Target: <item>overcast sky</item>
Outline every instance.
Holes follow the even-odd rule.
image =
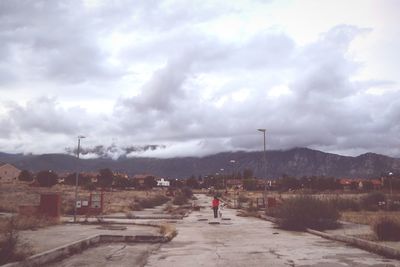
[[[222,151],[263,150],[263,137],[257,128],[267,128],[267,150],[307,147],[345,155],[355,155],[371,152],[400,157],[400,1],[394,0],[279,0],[229,1],[183,0],[179,1],[127,0],[104,1],[96,0],[0,0],[0,151],[12,153],[63,153],[76,147],[78,134],[86,136],[82,141],[83,147],[94,151],[88,157],[98,150],[115,157],[126,152],[131,156],[171,157],[176,156],[201,156]],[[152,145],[138,150],[134,148]]]

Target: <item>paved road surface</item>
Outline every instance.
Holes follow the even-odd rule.
[[[204,195],[197,195],[199,204],[207,207],[197,212],[193,212],[190,216],[177,224],[178,236],[170,242],[153,251],[147,260],[146,266],[172,266],[176,267],[183,266],[250,266],[319,266],[323,267],[340,266],[400,266],[400,261],[386,259],[382,257],[359,249],[348,246],[342,243],[328,240],[306,233],[290,232],[276,229],[272,223],[254,218],[236,216],[236,211],[227,209],[223,212],[223,217],[231,218],[230,221],[221,220],[219,225],[213,225],[208,222],[213,221],[211,208],[208,208],[212,199]]]

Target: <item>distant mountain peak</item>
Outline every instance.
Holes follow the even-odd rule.
[[[132,174],[150,173],[161,177],[180,178],[202,175],[213,175],[223,169],[226,174],[234,172],[241,172],[245,169],[251,169],[257,177],[263,178],[266,172],[268,178],[278,178],[284,174],[297,177],[317,175],[339,177],[362,177],[366,178],[377,177],[389,170],[395,171],[400,168],[400,160],[374,153],[366,153],[356,157],[343,156],[303,147],[298,147],[286,150],[266,151],[267,161],[263,162],[263,151],[248,152],[242,151],[226,152],[200,157],[186,157],[162,159],[158,158],[122,157],[114,160],[109,158],[81,159],[78,167],[83,171],[97,171],[103,168],[108,168],[112,170]],[[74,155],[60,154],[28,155],[0,153],[0,162],[10,163],[19,168],[36,172],[42,170],[51,170],[63,172],[68,171],[75,171],[77,166],[77,159]],[[230,161],[234,159],[234,164]]]

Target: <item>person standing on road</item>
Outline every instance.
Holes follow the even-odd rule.
[[[217,196],[214,196],[214,199],[212,201],[212,208],[214,212],[214,218],[218,218],[218,210],[220,202]]]

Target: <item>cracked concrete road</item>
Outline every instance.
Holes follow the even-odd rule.
[[[274,228],[272,223],[254,218],[246,217],[237,217],[235,210],[225,209],[222,216],[232,220],[220,220],[220,224],[208,224],[213,220],[210,206],[211,198],[204,195],[197,195],[199,205],[207,207],[191,214],[181,222],[177,223],[178,235],[171,242],[163,245],[157,250],[152,251],[145,266],[243,266],[318,266],[326,267],[337,266],[383,266],[400,266],[400,261],[386,259],[380,256],[355,248],[346,245],[342,243],[324,239],[307,233],[290,232]]]

